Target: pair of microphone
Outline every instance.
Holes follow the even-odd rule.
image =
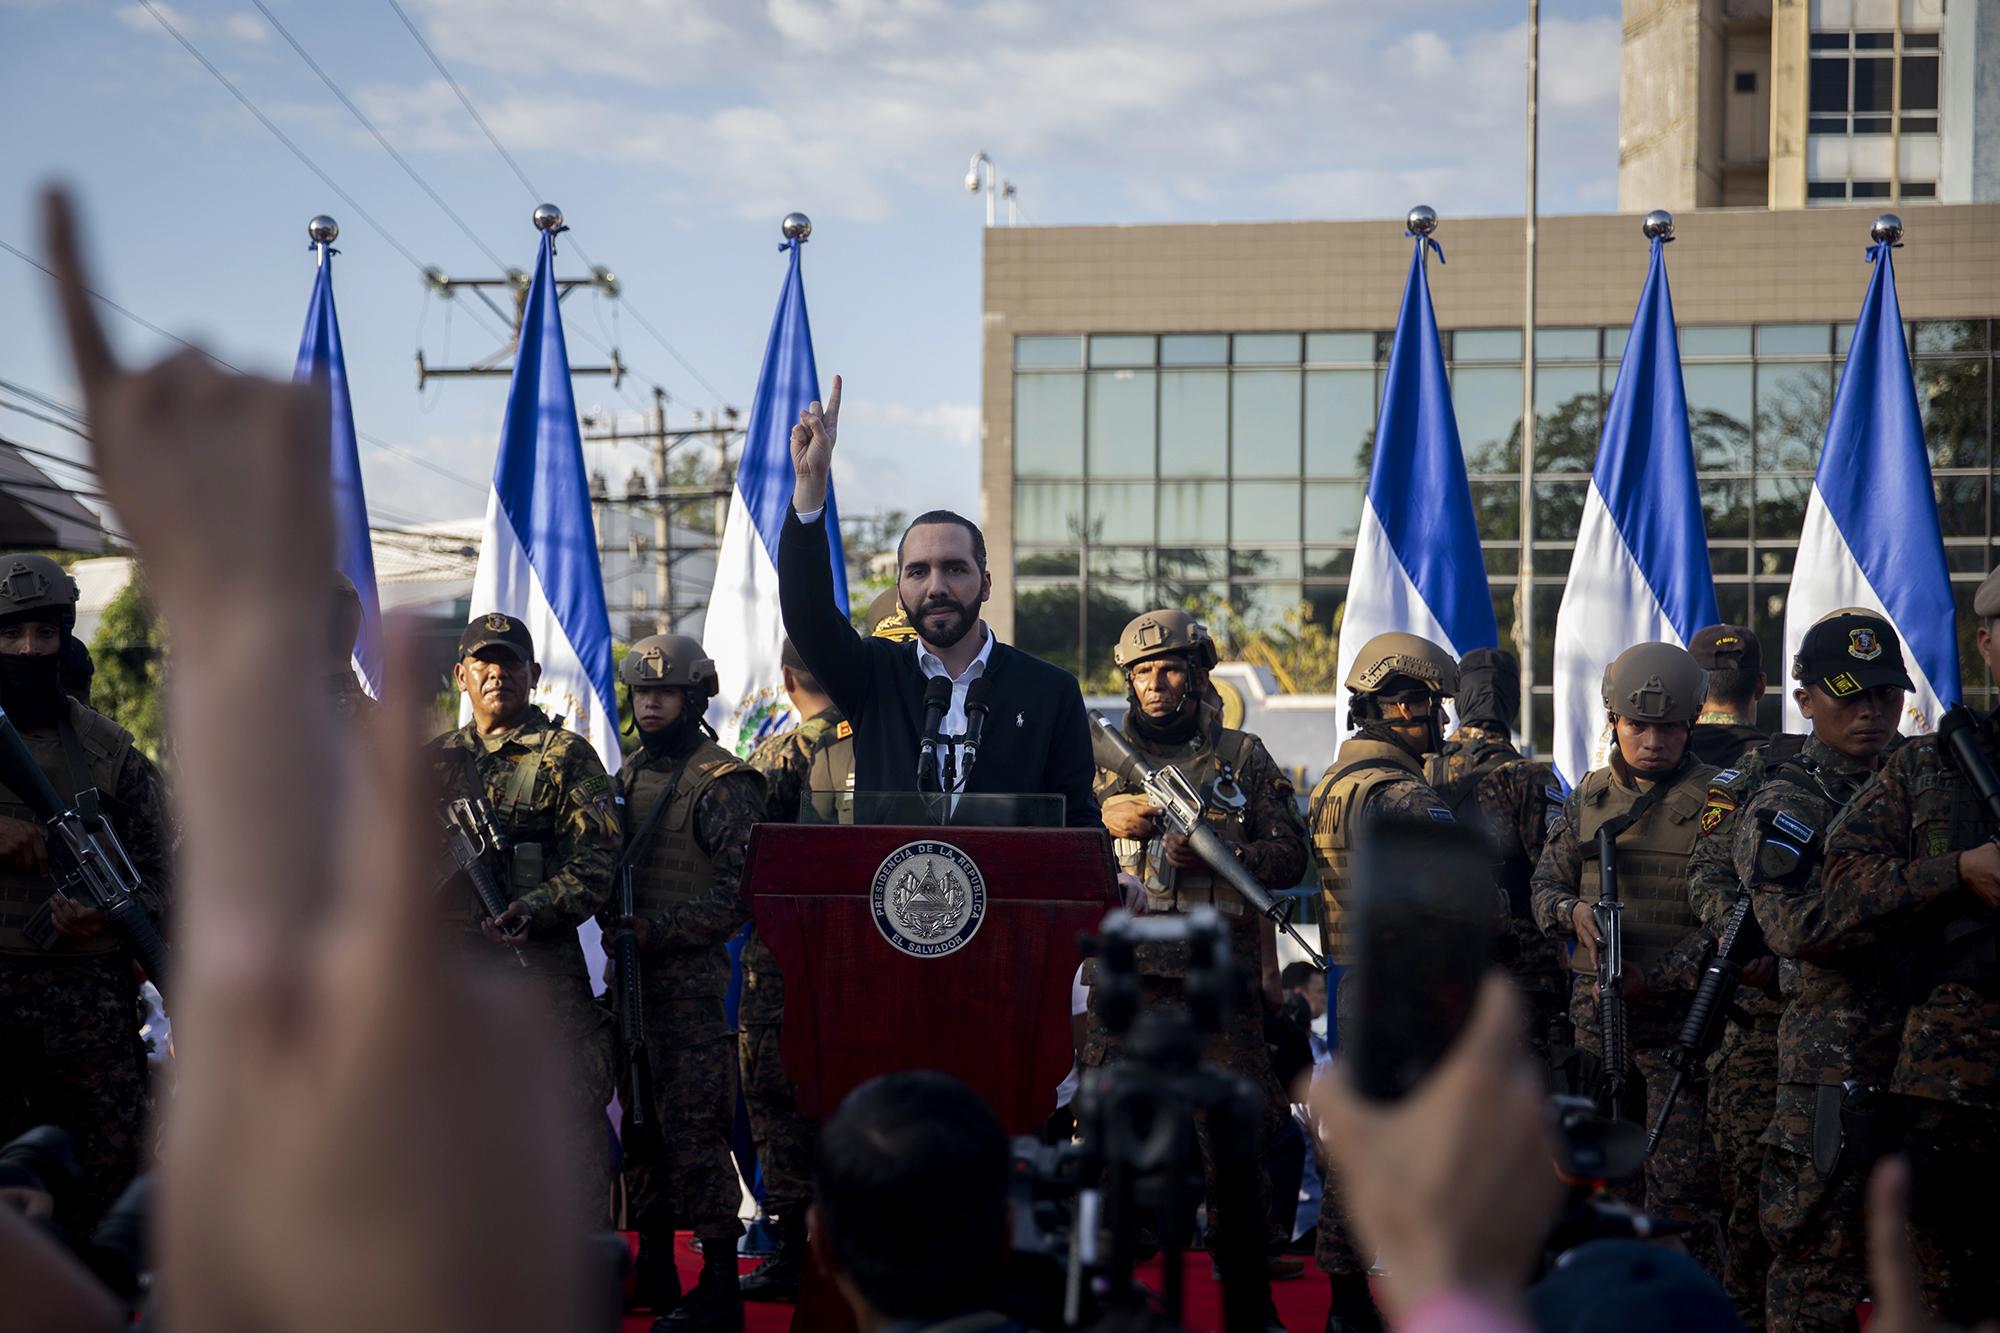
[[[930,781],[937,781],[937,758],[940,745],[948,745],[945,758],[946,773],[938,785],[947,793],[961,790],[970,779],[990,707],[990,685],[982,675],[967,686],[964,708],[966,720],[964,732],[948,738],[940,732],[944,717],[950,708],[953,686],[949,679],[941,676],[930,678],[924,694],[924,719],[917,774],[919,791]]]

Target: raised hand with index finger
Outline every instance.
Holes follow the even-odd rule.
[[[830,482],[831,457],[836,439],[842,389],[842,377],[835,375],[826,403],[815,400],[802,411],[790,434],[790,449],[795,471],[794,508],[801,513],[810,513],[823,507]]]

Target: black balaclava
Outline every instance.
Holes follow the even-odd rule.
[[[67,700],[60,683],[60,653],[43,656],[0,655],[0,705],[19,728],[34,730],[53,729],[67,710]]]
[[[1134,732],[1148,743],[1158,745],[1175,745],[1185,743],[1195,735],[1200,719],[1200,687],[1199,674],[1186,654],[1172,654],[1181,660],[1188,674],[1189,683],[1180,707],[1176,713],[1164,721],[1155,722],[1142,709],[1132,682],[1130,669],[1126,671],[1128,711]]]
[[[1520,666],[1514,654],[1502,649],[1477,649],[1467,654],[1460,663],[1460,684],[1455,703],[1459,722],[1510,733],[1518,716],[1520,697]]]

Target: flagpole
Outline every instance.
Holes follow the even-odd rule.
[[[1535,399],[1536,367],[1534,340],[1536,319],[1538,167],[1539,0],[1529,0],[1526,125],[1526,198],[1524,214],[1525,275],[1523,329],[1523,386],[1519,472],[1520,503],[1519,544],[1515,600],[1516,638],[1521,674],[1520,724],[1525,753],[1535,754],[1535,652],[1533,614],[1534,542],[1534,504],[1533,485],[1536,433]]]
[[[316,267],[324,267],[330,247],[338,237],[340,230],[337,220],[327,215],[316,215],[309,220],[308,225],[309,236],[316,254]]]

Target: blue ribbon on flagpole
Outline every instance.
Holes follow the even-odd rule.
[[[1442,266],[1446,263],[1444,252],[1439,242],[1438,243],[1432,235],[1420,238],[1421,243],[1427,245],[1436,255]],[[1418,235],[1413,232],[1406,230],[1405,234],[1406,238],[1413,238]]]

